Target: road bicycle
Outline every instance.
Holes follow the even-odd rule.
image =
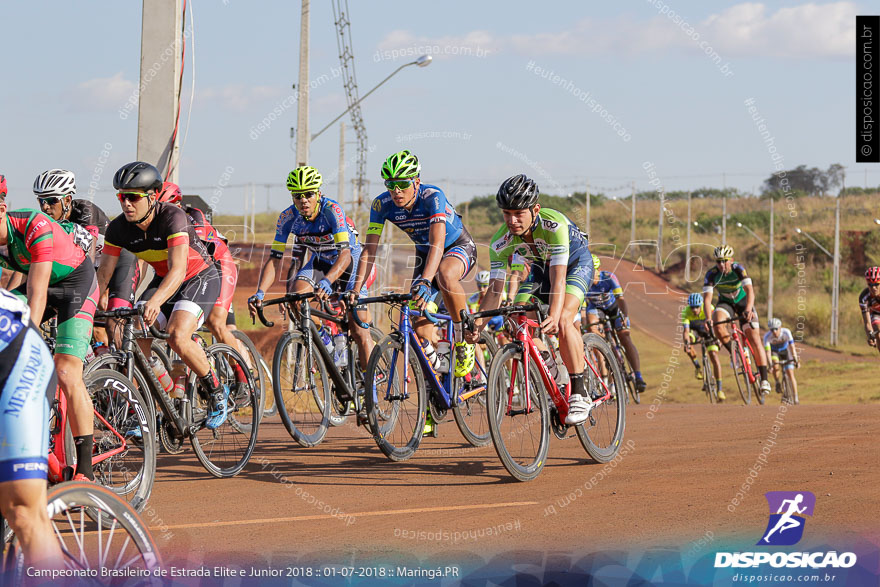
[[[741,397],[746,405],[751,403],[752,393],[761,405],[765,403],[765,397],[760,388],[760,381],[755,371],[756,364],[752,360],[757,356],[751,343],[740,328],[737,318],[727,318],[714,324],[731,324],[731,344],[730,351],[732,368],[734,372],[734,378],[737,384]]]
[[[533,337],[533,333],[547,315],[549,306],[533,303],[511,306],[464,316],[467,329],[473,329],[473,319],[500,315],[509,316],[513,314],[514,341],[499,349],[490,365],[486,398],[490,434],[498,455],[507,471],[518,481],[530,481],[538,476],[546,463],[549,447],[549,434],[551,429],[560,440],[566,437],[569,426],[564,423],[569,407],[570,384],[561,389],[549,371]],[[621,369],[609,345],[597,334],[587,333],[583,335],[585,364],[584,385],[594,404],[587,421],[574,427],[584,449],[596,462],[605,463],[615,458],[621,447],[625,426],[625,388]],[[600,360],[606,362],[612,379],[606,384],[597,367]],[[536,312],[538,321],[528,318],[525,312]]]
[[[717,341],[713,340],[708,340],[702,336],[697,335],[701,349],[701,367],[703,378],[703,391],[705,392],[710,403],[719,403],[718,395],[718,386],[713,367],[708,352],[707,347],[714,342],[717,346]]]
[[[350,414],[360,415],[364,413],[364,377],[359,365],[359,350],[348,338],[349,312],[330,313],[328,306],[322,304],[323,310],[313,308],[309,300],[316,297],[314,292],[289,294],[269,300],[263,300],[256,313],[266,327],[274,327],[274,322],[267,320],[264,313],[265,308],[273,305],[284,304],[286,314],[294,319],[294,330],[283,333],[276,346],[272,364],[274,398],[282,421],[291,436],[301,447],[313,447],[322,442],[330,425],[341,425]],[[334,350],[323,343],[322,334],[312,317],[334,325],[338,334],[344,337],[344,356],[334,357]],[[361,322],[352,310],[351,316],[361,328],[370,328],[374,341],[382,336],[381,331]],[[366,421],[362,416],[357,418],[357,425],[364,425]]]
[[[105,582],[110,575],[125,578],[125,585],[161,585],[161,579],[156,575],[162,567],[162,559],[154,539],[147,525],[132,507],[107,488],[88,482],[64,482],[50,488],[47,497],[47,510],[51,526],[61,548],[64,569],[98,578],[94,583]],[[2,541],[0,555],[0,585],[22,585],[33,570],[26,568],[20,544],[10,528],[0,514],[0,537]]]
[[[151,356],[157,357],[163,369],[169,373],[173,370],[171,358],[167,356],[158,340],[166,340],[168,336],[151,325],[136,335],[134,324],[143,314],[143,305],[135,308],[120,308],[105,312],[96,312],[96,316],[117,318],[123,321],[122,345],[120,350],[106,353],[96,359],[95,363],[122,373],[150,395],[150,408],[159,407],[160,419],[152,413],[148,416],[151,422],[157,422],[157,435],[162,448],[170,454],[181,453],[184,439],[189,438],[198,459],[205,469],[216,477],[231,477],[237,475],[246,465],[255,448],[259,422],[259,401],[256,394],[254,378],[245,361],[238,351],[225,344],[215,344],[203,347],[207,360],[227,394],[227,421],[214,430],[207,428],[210,399],[202,388],[195,373],[186,368],[181,397],[177,397],[163,387],[136,339],[150,339]]]
[[[785,366],[790,365],[794,365],[798,363],[795,360],[790,358],[783,361],[779,362],[779,367],[781,374],[782,402],[792,405],[799,405],[799,400],[798,395],[794,390],[786,374]]]
[[[603,333],[603,337],[609,345],[620,367],[624,377],[625,387],[628,391],[629,395],[636,404],[640,404],[640,395],[636,388],[635,375],[626,357],[626,353],[611,319],[605,312],[600,309],[599,312],[600,326]],[[626,321],[626,316],[620,311],[619,316],[621,320]]]
[[[411,324],[411,316],[425,316],[436,325],[444,321],[446,341],[453,341],[451,316],[410,309],[411,293],[392,293],[376,297],[359,299],[357,304],[387,304],[398,311],[397,323],[392,322],[391,330],[376,346],[371,355],[365,379],[374,383],[366,396],[366,409],[374,440],[382,452],[392,461],[403,461],[409,459],[419,447],[422,439],[427,410],[430,409],[435,425],[444,420],[450,411],[464,438],[473,446],[486,446],[491,441],[486,418],[486,369],[476,360],[473,370],[464,377],[456,377],[454,373],[452,353],[447,357],[441,356],[437,369],[426,356],[422,344]],[[488,335],[482,339],[476,352],[481,352],[495,341]]]

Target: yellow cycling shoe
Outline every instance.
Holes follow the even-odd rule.
[[[475,345],[470,344],[463,342],[455,342],[455,354],[454,377],[463,377],[470,373],[473,369],[475,364]]]
[[[425,422],[423,430],[423,436],[428,436],[437,437],[437,424],[434,422],[429,409],[426,411],[426,415]]]

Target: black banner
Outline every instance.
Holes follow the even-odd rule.
[[[878,94],[874,86],[875,81],[879,81],[880,63],[878,63],[878,47],[880,47],[880,16],[871,16],[857,15],[856,20],[856,163],[880,163],[880,128],[878,124],[880,117]]]

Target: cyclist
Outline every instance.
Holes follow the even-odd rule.
[[[548,315],[540,326],[546,335],[558,335],[561,355],[570,376],[571,390],[566,424],[575,425],[586,420],[594,404],[584,386],[584,344],[574,318],[593,280],[593,264],[586,236],[562,213],[548,208],[543,210],[538,202],[539,190],[537,183],[522,174],[508,178],[502,183],[496,195],[496,201],[504,216],[505,224],[493,236],[490,246],[490,287],[480,306],[480,311],[499,308],[508,263],[514,254],[532,262],[529,275],[519,288],[513,302],[518,304],[527,303],[533,296],[550,306]],[[478,320],[477,328],[468,336],[475,341],[486,320]]]
[[[799,358],[794,344],[794,340],[790,329],[782,327],[782,321],[778,318],[771,318],[768,323],[768,330],[763,339],[766,353],[772,358],[772,370],[775,383],[775,389],[777,393],[782,393],[781,382],[779,376],[779,367],[781,362],[791,360],[795,362],[786,364],[783,368],[783,376],[787,377],[793,393],[797,397],[797,384],[794,375],[794,369],[799,366]]]
[[[867,269],[864,275],[868,286],[859,294],[859,305],[861,312],[868,343],[871,346],[880,350],[880,345],[877,344],[877,337],[880,330],[880,267],[874,266]]]
[[[273,282],[290,234],[295,235],[297,243],[313,253],[297,272],[293,287],[293,293],[316,292],[318,299],[325,299],[334,292],[357,292],[361,295],[366,295],[366,288],[355,287],[355,279],[362,253],[362,249],[341,206],[320,191],[324,179],[315,167],[301,165],[289,173],[286,184],[294,203],[282,212],[277,221],[276,232],[269,259],[263,265],[257,291],[247,300],[252,318],[264,297],[264,292]],[[358,346],[360,367],[365,371],[373,346],[370,330],[361,328],[352,320],[349,325],[349,334]],[[359,317],[367,323],[371,322],[369,311],[359,311]]]
[[[767,361],[761,341],[759,325],[754,307],[756,295],[751,279],[742,265],[733,261],[733,248],[728,245],[722,245],[713,250],[716,265],[705,274],[703,290],[703,303],[707,318],[707,324],[711,329],[714,322],[721,321],[738,316],[740,324],[754,351],[761,381],[760,388],[762,393],[767,394],[770,390]],[[731,338],[727,324],[714,325],[714,334],[732,355]],[[719,294],[719,302],[712,312],[712,298],[715,288]]]
[[[57,320],[54,361],[60,386],[68,401],[72,433],[76,447],[77,462],[74,480],[90,480],[94,478],[91,461],[93,445],[93,408],[83,380],[83,364],[92,334],[94,312],[98,301],[98,287],[93,264],[87,260],[84,250],[75,244],[74,238],[42,212],[30,209],[8,211],[5,200],[0,200],[0,247],[6,246],[6,254],[0,254],[0,265],[27,276],[27,281],[11,292],[27,302],[32,320],[36,324],[55,316]]]
[[[698,380],[703,378],[700,362],[692,345],[697,344],[697,337],[707,342],[706,348],[709,358],[712,363],[714,375],[717,385],[717,396],[720,401],[724,401],[726,397],[722,390],[721,364],[718,354],[718,342],[706,324],[707,315],[704,308],[702,295],[698,293],[691,293],[688,297],[687,305],[682,310],[681,317],[683,330],[682,335],[685,352],[691,359],[695,367],[695,376]]]
[[[104,237],[109,220],[103,210],[92,202],[84,199],[72,199],[76,192],[75,177],[73,172],[61,169],[53,169],[38,175],[34,185],[34,192],[40,205],[41,211],[63,226],[71,234],[81,234],[75,227],[79,226],[85,229],[91,237],[92,246],[83,247],[94,262],[96,269],[100,266],[104,241]],[[123,250],[108,289],[103,291],[99,307],[113,309],[121,307],[132,307],[140,275],[137,259],[128,251]],[[106,344],[107,340],[103,329],[95,329],[95,338]],[[112,326],[119,321],[111,318],[108,322],[108,331],[116,331]],[[79,242],[83,243],[84,239],[80,238]]]
[[[476,263],[476,245],[442,190],[436,186],[422,183],[420,177],[421,166],[417,157],[407,149],[387,157],[381,172],[387,190],[373,200],[362,260],[355,283],[355,292],[363,283],[374,264],[378,243],[387,220],[404,230],[416,246],[416,260],[412,275],[411,293],[415,296],[411,306],[420,309],[433,300],[439,291],[453,321],[455,357],[454,372],[455,377],[463,377],[472,371],[475,363],[475,346],[464,341],[462,332],[461,311],[467,309],[467,297],[461,283]],[[434,327],[427,319],[421,318],[413,321],[414,330],[426,344],[433,339]]]
[[[209,395],[211,404],[206,425],[209,429],[216,429],[226,421],[228,388],[221,385],[204,352],[193,336],[215,304],[220,292],[220,281],[214,263],[184,211],[174,205],[157,201],[164,182],[154,165],[142,162],[133,162],[123,166],[116,172],[113,182],[123,213],[110,222],[105,237],[104,258],[99,271],[99,283],[105,288],[111,277],[122,249],[126,249],[152,266],[157,274],[142,295],[145,323],[157,323],[168,331],[170,346],[199,378],[203,390]]]
[[[59,544],[54,535],[47,513],[47,487],[46,480],[48,472],[49,405],[54,398],[57,380],[51,354],[30,319],[31,310],[26,303],[4,289],[0,289],[0,430],[4,439],[0,446],[0,511],[20,542],[26,565],[42,568],[61,567],[63,560]]]
[[[592,264],[594,269],[592,277],[592,283],[584,299],[588,301],[587,314],[587,324],[592,332],[599,334],[600,311],[609,318],[623,346],[628,361],[633,370],[637,392],[641,393],[645,391],[647,385],[640,371],[640,358],[630,333],[630,321],[628,317],[628,310],[622,288],[617,277],[613,272],[600,270],[600,260],[598,256],[592,255]]]

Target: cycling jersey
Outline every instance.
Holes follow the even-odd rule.
[[[502,226],[493,236],[490,246],[490,278],[501,279],[505,277],[507,264],[521,266],[523,260],[531,261],[533,270],[536,265],[565,265],[571,268],[578,266],[585,256],[592,263],[586,236],[563,213],[547,208],[539,210],[537,224],[531,234],[534,240],[533,244],[526,243],[522,237],[511,234],[506,226]]]
[[[684,326],[688,326],[693,322],[704,322],[707,318],[704,306],[700,306],[699,312],[695,312],[690,306],[685,306],[681,313],[682,325]]]
[[[200,239],[206,243],[209,252],[214,260],[221,282],[219,295],[214,305],[224,308],[228,312],[230,311],[238,274],[232,255],[228,248],[225,238],[211,225],[206,216],[200,209],[187,206],[185,210],[193,224]]]
[[[794,341],[791,331],[787,328],[782,328],[778,337],[774,335],[772,330],[765,333],[763,340],[766,349],[772,349],[772,353],[778,353],[786,350]]]
[[[29,320],[30,311],[26,303],[0,288],[0,483],[25,479],[45,479],[48,472],[49,402],[51,394],[55,393],[57,383],[52,356],[42,339]]]
[[[859,307],[862,312],[869,312],[873,315],[876,314],[880,314],[880,298],[876,298],[871,295],[869,288],[865,288],[860,294],[858,299]]]
[[[89,200],[79,199],[73,199],[71,205],[71,210],[67,220],[73,223],[84,227],[96,241],[96,255],[102,252],[104,244],[104,237],[110,221],[102,209]]]
[[[415,206],[409,211],[395,205],[391,195],[387,190],[374,199],[371,206],[370,218],[367,234],[381,236],[386,220],[391,222],[403,230],[418,247],[426,247],[430,244],[429,235],[431,225],[442,222],[446,225],[444,247],[445,251],[458,240],[463,231],[463,225],[460,217],[441,189],[430,184],[420,184],[418,192],[415,197]]]
[[[588,309],[598,308],[596,309],[608,310],[616,306],[618,297],[623,296],[623,290],[616,276],[611,272],[602,270],[599,274],[599,280],[591,285],[586,295],[585,301],[588,301]]]
[[[347,220],[343,208],[334,200],[322,195],[316,217],[312,220],[305,219],[293,205],[284,210],[279,217],[276,226],[276,232],[270,255],[275,258],[282,258],[290,235],[294,234],[296,243],[307,248],[327,262],[334,263],[341,250],[350,249],[359,256],[361,247]]]
[[[0,266],[15,271],[27,274],[32,264],[42,262],[52,262],[52,266],[49,284],[57,284],[72,273],[86,259],[85,252],[74,241],[73,237],[65,231],[63,227],[41,212],[30,209],[8,211],[7,216],[8,239],[7,248],[8,256],[0,254]]]
[[[182,244],[188,245],[188,255],[185,280],[189,280],[214,264],[204,244],[199,238],[194,226],[185,212],[174,204],[162,202],[156,204],[154,216],[146,232],[133,223],[128,222],[122,214],[110,222],[105,235],[105,254],[118,257],[123,248],[131,252],[152,266],[158,276],[163,277],[168,274],[168,251],[170,247]]]
[[[714,289],[717,289],[719,294],[719,301],[736,304],[747,296],[744,286],[752,284],[752,280],[747,274],[746,270],[740,263],[733,263],[731,271],[726,274],[722,273],[719,267],[715,266],[706,273],[703,288],[703,293],[712,293]]]

